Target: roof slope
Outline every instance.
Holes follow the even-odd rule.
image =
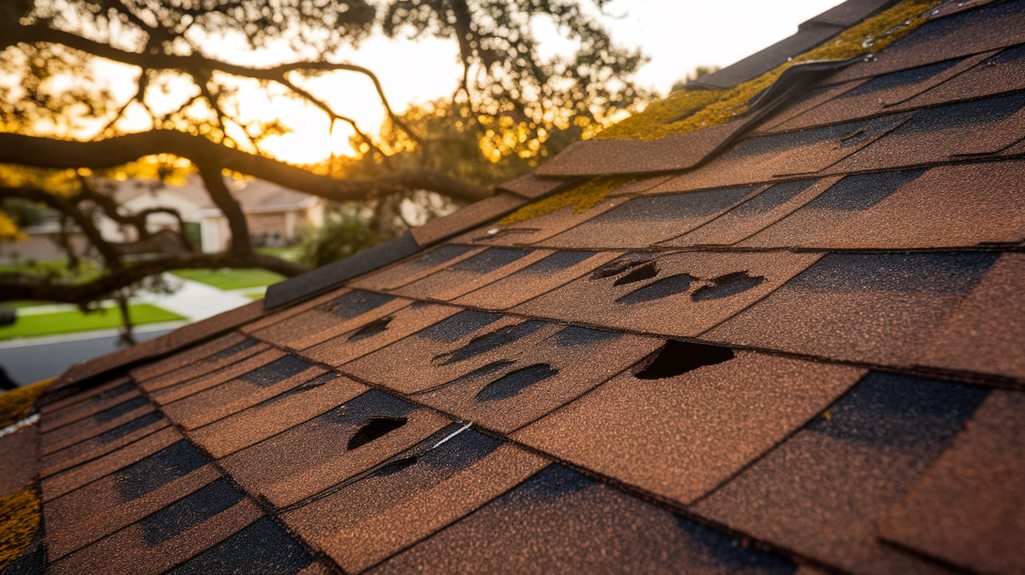
[[[1025,571],[1025,424],[1025,252],[1025,2],[872,2],[856,0],[802,28],[819,35],[782,44],[849,58],[841,67],[762,53],[634,122],[683,122],[663,138],[622,136],[583,142],[490,198],[373,250],[273,287],[268,299],[71,369],[40,399],[40,424],[0,439],[0,448],[38,436],[36,483],[44,524],[13,572],[188,572],[692,572],[1019,573]],[[689,117],[660,116],[667,106],[683,106]],[[757,99],[739,98],[755,86],[768,89]],[[709,119],[702,130],[686,119],[700,113]]]

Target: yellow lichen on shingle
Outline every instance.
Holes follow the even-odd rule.
[[[608,194],[620,187],[636,180],[637,176],[622,176],[596,177],[581,183],[571,188],[523,206],[500,220],[498,225],[511,225],[543,215],[551,213],[566,207],[572,207],[574,213],[583,213],[603,201]]]
[[[39,396],[53,380],[43,380],[38,382],[11,390],[0,394],[0,428],[9,426],[29,416]]]
[[[33,488],[26,488],[11,494],[0,497],[0,572],[18,558],[31,544],[39,526],[40,518],[40,510],[39,501]]]
[[[784,71],[797,64],[819,61],[843,61],[876,53],[924,23],[929,10],[940,4],[943,0],[907,0],[846,30],[829,41],[753,79],[726,90],[680,90],[669,95],[666,99],[652,104],[645,110],[595,135],[595,139],[657,140],[675,134],[687,133],[722,123],[745,112],[749,101],[776,81]]]

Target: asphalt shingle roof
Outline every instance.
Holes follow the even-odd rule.
[[[865,59],[780,78],[799,87],[718,126],[647,140],[615,138],[582,142],[529,175],[501,186],[501,193],[374,250],[273,287],[268,299],[71,369],[39,400],[40,425],[0,438],[2,486],[8,493],[36,481],[44,520],[33,547],[11,568],[63,572],[189,573],[526,572],[692,572],[1019,573],[1025,571],[1025,449],[1025,295],[1025,0],[920,3],[923,12],[906,36]],[[803,25],[797,36],[690,87],[731,89],[862,22],[907,8],[907,3],[853,0]]]

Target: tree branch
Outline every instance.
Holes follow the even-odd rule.
[[[0,132],[0,162],[32,167],[61,169],[72,168],[106,169],[116,167],[149,155],[167,153],[191,160],[195,164],[212,162],[226,169],[239,172],[305,193],[336,201],[359,201],[405,191],[418,190],[430,191],[464,202],[476,201],[492,195],[489,190],[432,170],[418,170],[398,173],[392,176],[371,181],[345,180],[315,174],[295,166],[216,144],[203,137],[170,130],[156,130],[87,142],[55,139]]]
[[[415,141],[419,141],[418,137],[394,111],[376,74],[368,68],[350,63],[337,63],[322,61],[306,61],[292,62],[264,68],[244,66],[209,58],[198,54],[184,56],[159,52],[132,52],[41,24],[12,27],[4,40],[0,40],[0,46],[22,42],[33,43],[37,42],[59,44],[106,59],[140,67],[146,69],[155,69],[188,71],[191,75],[209,73],[215,70],[232,75],[287,84],[287,74],[296,71],[315,71],[320,72],[345,71],[363,75],[371,81],[382,105],[391,121]]]

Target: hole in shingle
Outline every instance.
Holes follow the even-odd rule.
[[[492,382],[480,390],[476,396],[477,401],[495,401],[505,399],[516,395],[532,385],[556,375],[559,371],[548,364],[536,364],[511,372]]]
[[[615,286],[624,285],[653,278],[660,272],[655,261],[651,261],[636,267],[627,273],[618,278],[613,284]]]
[[[432,358],[432,362],[438,365],[448,365],[469,359],[512,343],[521,338],[535,332],[545,325],[544,321],[530,320],[515,325],[505,326],[483,335],[475,337],[463,346],[455,350],[437,355]]]
[[[372,473],[377,477],[389,476],[400,472],[416,464],[419,459],[415,456],[411,456],[389,462],[383,465]]]
[[[592,272],[590,279],[595,280],[616,276],[638,266],[641,266],[651,261],[651,259],[632,259],[625,257],[607,263],[599,267]]]
[[[359,328],[348,338],[348,341],[356,341],[377,335],[385,331],[388,327],[390,323],[394,318],[391,316],[387,316],[370,322]]]
[[[394,418],[390,417],[377,417],[372,419],[362,426],[350,439],[346,448],[350,450],[355,449],[382,437],[393,431],[402,427],[407,423],[407,418],[403,417]]]
[[[745,272],[735,272],[712,279],[710,284],[697,289],[691,296],[694,301],[701,301],[719,299],[735,295],[756,287],[765,281],[764,276],[752,276]]]
[[[615,303],[624,304],[632,304],[652,301],[679,294],[687,291],[692,283],[698,279],[698,278],[685,273],[667,277],[633,291],[617,299]]]
[[[635,376],[640,379],[660,379],[678,376],[701,367],[713,365],[731,360],[735,357],[734,352],[729,348],[672,340],[668,340],[653,359],[640,371]]]

